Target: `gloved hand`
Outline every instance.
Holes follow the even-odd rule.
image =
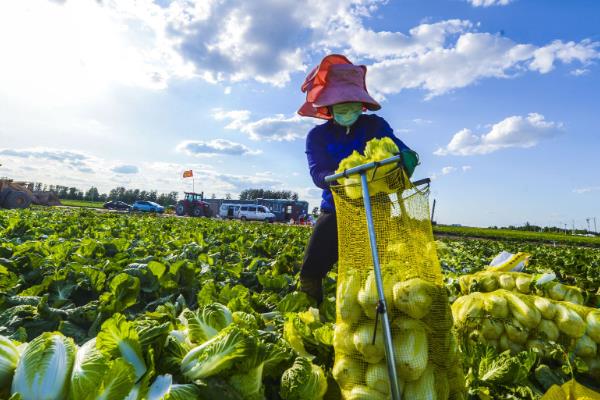
[[[415,151],[411,150],[404,150],[397,154],[401,155],[401,160],[402,166],[410,179],[417,165],[419,165],[419,156]]]

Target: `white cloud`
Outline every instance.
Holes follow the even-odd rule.
[[[315,125],[308,120],[297,115],[287,117],[282,114],[276,114],[274,116],[260,119],[249,123],[240,129],[245,133],[253,140],[282,141],[292,141],[298,139],[304,138],[308,132]]]
[[[229,121],[229,124],[224,128],[229,129],[241,129],[248,120],[249,120],[251,113],[249,110],[224,110],[220,108],[216,108],[212,110],[213,118],[219,121]]]
[[[467,0],[475,7],[480,7],[499,6],[503,6],[507,5],[513,1],[515,0]]]
[[[555,136],[559,134],[563,131],[563,125],[559,122],[546,121],[543,115],[535,113],[530,113],[527,117],[517,116],[511,116],[493,125],[488,133],[478,135],[466,128],[456,133],[446,147],[437,149],[434,154],[442,156],[445,155],[458,155],[462,156],[492,153],[501,149],[510,148],[529,148],[535,146],[541,141]]]
[[[598,191],[600,191],[600,186],[588,186],[590,187],[585,187],[573,189],[573,192],[579,194],[583,194]]]
[[[428,98],[471,85],[484,78],[512,78],[528,70],[544,73],[550,72],[558,61],[568,64],[576,61],[586,65],[596,59],[600,58],[600,54],[597,50],[599,43],[585,40],[580,43],[556,41],[546,46],[538,47],[528,44],[519,44],[507,38],[492,34],[462,31],[456,40],[452,40],[452,35],[446,33],[445,41],[435,47],[417,53],[409,51],[395,55],[393,54],[373,64],[369,71],[369,86],[381,96],[398,93],[406,89],[426,89]]]
[[[571,71],[570,74],[574,76],[580,76],[588,74],[590,71],[589,69],[583,68],[578,68]]]
[[[111,171],[118,174],[135,174],[139,173],[139,169],[137,166],[124,164],[125,165],[119,165],[112,168]]]
[[[224,139],[214,139],[209,141],[186,141],[182,142],[176,147],[177,151],[193,156],[220,155],[253,155],[260,154],[260,151],[251,149],[243,144]]]
[[[46,148],[9,149],[8,149],[9,148],[0,149],[0,156],[9,160],[22,159],[17,164],[30,168],[40,168],[47,164],[61,165],[66,168],[86,173],[92,172],[95,159],[87,154],[81,152],[75,151]]]
[[[282,114],[278,114],[253,121],[250,120],[251,113],[247,110],[233,110],[227,111],[220,109],[214,109],[213,114],[214,118],[218,120],[227,121],[226,129],[237,130],[245,134],[252,140],[258,141],[262,140],[269,141],[291,141],[305,137],[307,133],[314,125],[311,121],[305,118],[295,115],[288,117]]]
[[[433,121],[428,119],[419,118],[415,118],[411,121],[414,123],[418,125],[425,125],[433,123]]]
[[[435,172],[431,174],[430,178],[433,180],[439,179],[440,177],[452,174],[455,172],[459,171],[459,167],[449,166],[444,166],[439,172]],[[471,169],[471,166],[467,165],[463,165],[460,169],[463,173]]]
[[[478,25],[470,21],[455,19],[417,25],[407,32],[373,30],[366,27],[366,23],[386,0],[283,0],[275,2],[271,0],[173,0],[165,7],[151,0],[123,1],[118,0],[49,2],[45,0],[33,0],[26,2],[2,2],[0,6],[0,46],[3,50],[3,61],[0,65],[0,91],[25,100],[78,103],[107,92],[114,84],[152,89],[165,89],[171,80],[196,78],[228,84],[223,91],[230,94],[232,82],[255,81],[277,86],[285,85],[294,73],[303,73],[327,52],[342,52],[369,65],[368,84],[379,98],[411,88],[422,88],[432,96],[469,85],[485,78],[508,78],[528,70],[547,73],[559,62],[569,64],[577,62],[585,66],[599,57],[598,43],[587,40],[576,42],[555,41],[545,46],[518,43],[498,35],[477,32]],[[508,0],[470,0],[481,5],[504,4]]]
[[[444,167],[441,169],[442,175],[447,175],[451,173],[456,171],[457,169],[456,167],[448,166]]]

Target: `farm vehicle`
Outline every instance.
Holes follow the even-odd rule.
[[[31,190],[33,187],[25,182],[17,182],[10,179],[0,179],[0,208],[12,209],[25,208],[29,207],[32,204],[49,206],[62,205],[55,193],[47,191],[37,191]]]
[[[179,201],[176,206],[175,211],[178,216],[184,216],[186,215],[196,217],[211,217],[213,213],[210,208],[208,203],[204,201],[203,197],[203,193],[200,194],[191,192],[185,192],[185,196],[184,199]]]

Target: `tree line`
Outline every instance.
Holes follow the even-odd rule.
[[[246,189],[241,191],[239,197],[240,200],[268,199],[281,199],[297,201],[299,197],[298,193],[290,191],[284,190],[279,191],[260,189]]]
[[[105,202],[109,200],[123,201],[130,204],[138,200],[149,201],[155,202],[164,206],[175,205],[178,200],[178,192],[174,191],[167,193],[159,193],[155,190],[126,189],[125,187],[117,187],[111,190],[107,193],[100,193],[98,189],[93,186],[85,192],[75,187],[71,187],[59,185],[47,185],[39,182],[35,182],[27,185],[30,190],[35,191],[50,191],[55,193],[60,199],[67,200],[75,200],[101,202]]]
[[[94,186],[90,187],[86,192],[74,187],[59,185],[49,185],[38,182],[34,182],[27,185],[30,190],[35,191],[50,191],[55,193],[60,199],[67,200],[74,200],[100,202],[105,202],[110,200],[121,201],[130,204],[138,200],[155,202],[164,206],[175,205],[178,200],[178,192],[174,191],[167,193],[159,193],[155,190],[128,189],[122,186],[114,188],[107,193],[102,193]],[[299,193],[287,190],[274,190],[255,188],[242,190],[239,196],[239,200],[270,199],[282,199],[296,201],[299,199]],[[231,199],[231,194],[225,194],[225,199]],[[214,194],[210,197],[215,198]]]

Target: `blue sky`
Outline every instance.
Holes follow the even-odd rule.
[[[182,170],[194,169],[197,188],[220,196],[252,187],[295,190],[316,206],[320,195],[309,178],[304,151],[305,134],[317,121],[294,115],[303,100],[299,87],[309,70],[329,52],[342,52],[357,64],[368,65],[367,85],[384,107],[377,113],[387,119],[399,137],[422,156],[415,177],[433,177],[432,196],[437,199],[437,221],[481,226],[532,223],[543,225],[573,224],[584,228],[586,217],[600,217],[600,169],[596,160],[600,145],[600,4],[595,1],[456,0],[434,1],[327,0],[299,2],[291,0],[222,1],[200,0],[81,1],[15,0],[0,3],[0,164],[0,175],[85,188],[94,185],[105,191],[118,185],[165,191],[190,189],[191,181],[181,179]]]

